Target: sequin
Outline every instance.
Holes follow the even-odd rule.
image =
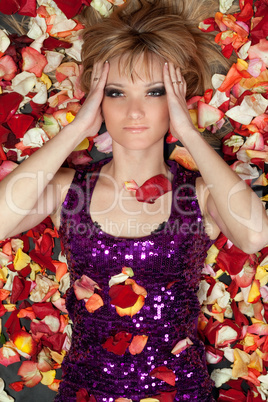
[[[185,170],[172,161],[167,161],[174,176],[172,209],[168,221],[150,235],[135,239],[114,237],[104,232],[97,223],[92,221],[89,211],[89,204],[98,176],[98,171],[108,160],[91,165],[83,170],[77,170],[73,183],[68,192],[62,208],[61,226],[59,231],[64,247],[70,272],[71,286],[67,292],[66,305],[73,324],[73,333],[71,347],[62,364],[63,376],[55,402],[76,402],[76,391],[83,388],[99,402],[113,401],[121,397],[137,402],[144,398],[152,397],[162,392],[176,390],[174,401],[193,401],[212,402],[211,390],[213,385],[206,368],[204,345],[197,337],[197,321],[200,308],[196,294],[206,253],[211,243],[204,231],[201,214],[195,198],[194,184],[198,173]],[[120,273],[124,265],[133,268],[135,281],[147,291],[144,305],[137,315],[120,317],[110,303],[109,290],[109,281],[111,277]],[[72,284],[84,274],[98,283],[104,305],[90,315],[86,309],[84,300],[76,300]],[[103,348],[102,344],[117,334],[124,332],[133,335],[148,335],[147,344],[140,354],[131,354],[127,347],[124,355],[118,355]],[[159,378],[150,377],[151,370],[164,365],[175,373],[175,388]],[[188,336],[194,344],[176,356],[170,353],[176,343]],[[87,203],[79,208],[80,199],[85,199]]]

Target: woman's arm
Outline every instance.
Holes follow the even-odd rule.
[[[202,137],[198,131],[194,128],[190,118],[185,100],[186,84],[181,74],[179,68],[175,69],[173,65],[169,64],[164,66],[164,77],[168,100],[170,115],[170,129],[173,136],[179,139],[192,155],[198,167],[205,184],[204,195],[206,186],[209,191],[209,196],[199,197],[201,207],[208,216],[210,220],[214,221],[220,230],[239,248],[248,253],[252,253],[258,251],[268,243],[268,218],[261,202],[257,195],[253,192],[247,184],[239,178],[236,174]],[[203,183],[199,181],[199,195],[203,193],[200,190],[200,186]],[[176,81],[181,81],[181,84],[172,84]]]
[[[0,183],[0,239],[16,234],[31,227],[41,221],[49,214],[56,210],[60,205],[62,198],[61,196],[68,181],[70,174],[59,170],[66,158],[85,137],[94,136],[98,131],[102,123],[101,108],[101,104],[103,96],[103,90],[106,82],[109,66],[106,62],[104,66],[99,63],[93,68],[91,91],[75,119],[51,140],[21,164]],[[98,76],[98,80],[93,79]]]

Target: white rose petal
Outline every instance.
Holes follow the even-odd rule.
[[[0,401],[3,402],[10,402],[15,400],[10,396],[8,395],[7,394],[4,390],[4,382],[2,378],[0,378]]]
[[[227,97],[225,92],[223,92],[216,90],[215,94],[214,95],[209,103],[209,105],[213,106],[213,107],[217,108],[223,104],[225,102],[229,100],[229,97]]]
[[[218,388],[223,384],[230,380],[232,377],[232,369],[226,368],[222,368],[224,369],[216,369],[212,371],[211,375],[211,379],[215,382],[215,386]]]
[[[97,10],[99,13],[105,17],[109,16],[112,11],[112,7],[111,3],[106,0],[93,0],[90,4],[93,8]]]
[[[258,380],[263,383],[268,385],[268,374],[264,375],[262,375],[258,376]]]
[[[53,71],[61,64],[63,57],[64,59],[64,54],[63,54],[59,52],[50,51],[46,51],[45,53],[48,63],[45,67],[43,71],[44,73],[48,73]]]
[[[41,147],[44,143],[45,142],[49,140],[48,136],[46,134],[43,129],[36,127],[31,129],[26,132],[23,138],[23,145],[27,147],[33,147],[31,148],[37,147]]]
[[[68,31],[71,30],[76,27],[77,23],[73,20],[69,19],[65,19],[58,22],[54,23],[52,28],[50,32],[51,35],[54,35],[60,32]]]
[[[33,18],[33,20],[32,24],[30,28],[30,29],[27,34],[28,37],[35,40],[36,39],[38,38],[44,33],[41,28]]]
[[[38,37],[35,41],[31,43],[30,47],[35,49],[36,50],[40,53],[41,53],[41,49],[43,46],[43,44],[44,40],[48,38],[49,36],[49,34],[45,33]]]
[[[228,361],[233,362],[234,362],[234,351],[231,347],[227,347],[221,350],[225,351],[224,352],[224,356]]]
[[[10,40],[6,34],[4,30],[0,29],[0,52],[4,53],[6,51],[10,44]]]
[[[59,291],[64,294],[65,294],[67,290],[70,286],[70,275],[68,271],[60,280],[60,282]]]
[[[25,72],[20,73],[13,78],[12,83],[12,89],[16,92],[24,96],[28,94],[35,86],[37,82],[37,79],[34,73],[32,73],[24,71]]]
[[[239,49],[238,54],[239,58],[245,60],[248,56],[248,51],[251,45],[251,41],[247,42]]]
[[[234,0],[219,0],[219,6],[220,12],[225,14],[231,7],[233,3]]]
[[[7,290],[12,291],[14,278],[14,277],[19,275],[17,274],[19,273],[15,272],[9,270],[9,275],[5,284],[3,288],[3,289]]]
[[[121,283],[126,281],[129,277],[128,275],[121,273],[117,275],[112,276],[109,282],[109,287],[113,286],[113,285]]]
[[[237,338],[237,333],[232,327],[228,326],[223,326],[218,332],[217,346],[227,341],[231,341],[230,342]]]
[[[254,94],[252,95],[245,96],[242,102],[239,106],[236,106],[226,112],[226,116],[230,117],[232,119],[242,124],[248,125],[254,117],[258,116],[264,113],[268,105],[268,101],[260,94]]]
[[[207,292],[210,287],[210,285],[204,280],[203,279],[200,283],[198,293],[197,291],[197,296],[200,304],[201,306],[206,299],[207,297]]]
[[[36,86],[37,94],[33,97],[32,101],[37,104],[45,104],[47,100],[47,88],[45,84],[43,83],[38,82]]]
[[[212,84],[213,88],[217,90],[221,85],[223,82],[225,78],[225,75],[219,74],[214,74],[212,77]]]
[[[68,41],[74,45],[70,48],[65,50],[65,53],[69,56],[80,62],[81,60],[81,52],[83,41],[81,37],[81,33],[82,32],[78,31],[70,38],[68,38]]]
[[[19,248],[23,249],[24,243],[21,239],[11,239],[11,246],[13,250],[16,253],[17,252]]]

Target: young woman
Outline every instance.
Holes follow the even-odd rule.
[[[265,245],[268,237],[267,217],[259,199],[234,173],[193,127],[184,98],[202,90],[207,80],[209,59],[206,44],[185,18],[185,13],[177,14],[169,7],[163,7],[162,2],[148,2],[144,0],[136,10],[129,6],[85,30],[83,53],[84,71],[82,81],[84,89],[89,92],[87,99],[74,120],[42,148],[25,161],[1,183],[1,238],[6,238],[33,227],[50,214],[62,238],[71,276],[71,286],[67,294],[66,305],[73,323],[73,332],[71,348],[63,363],[64,374],[56,401],[75,401],[84,394],[84,400],[101,401],[212,401],[212,383],[207,372],[203,345],[197,336],[197,323],[199,308],[196,292],[207,249],[221,231],[237,246],[248,253],[253,253]],[[113,158],[76,171],[60,168],[66,158],[83,139],[97,134],[103,120],[113,140]],[[191,153],[202,176],[177,166],[176,162],[165,162],[163,155],[163,140],[168,129]],[[153,202],[138,202],[134,192],[128,192],[122,184],[133,179],[140,187],[146,180],[160,176],[169,184],[171,191],[164,192]],[[161,182],[157,179],[156,186],[161,191]],[[181,345],[188,346],[180,354]]]

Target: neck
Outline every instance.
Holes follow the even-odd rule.
[[[108,164],[106,173],[111,175],[115,179],[118,184],[122,184],[125,181],[134,180],[139,186],[152,177],[159,174],[163,174],[168,177],[168,167],[164,161],[163,150],[163,143],[161,143],[161,147],[152,147],[148,150],[130,150],[123,148],[117,144],[113,144],[113,160]]]

